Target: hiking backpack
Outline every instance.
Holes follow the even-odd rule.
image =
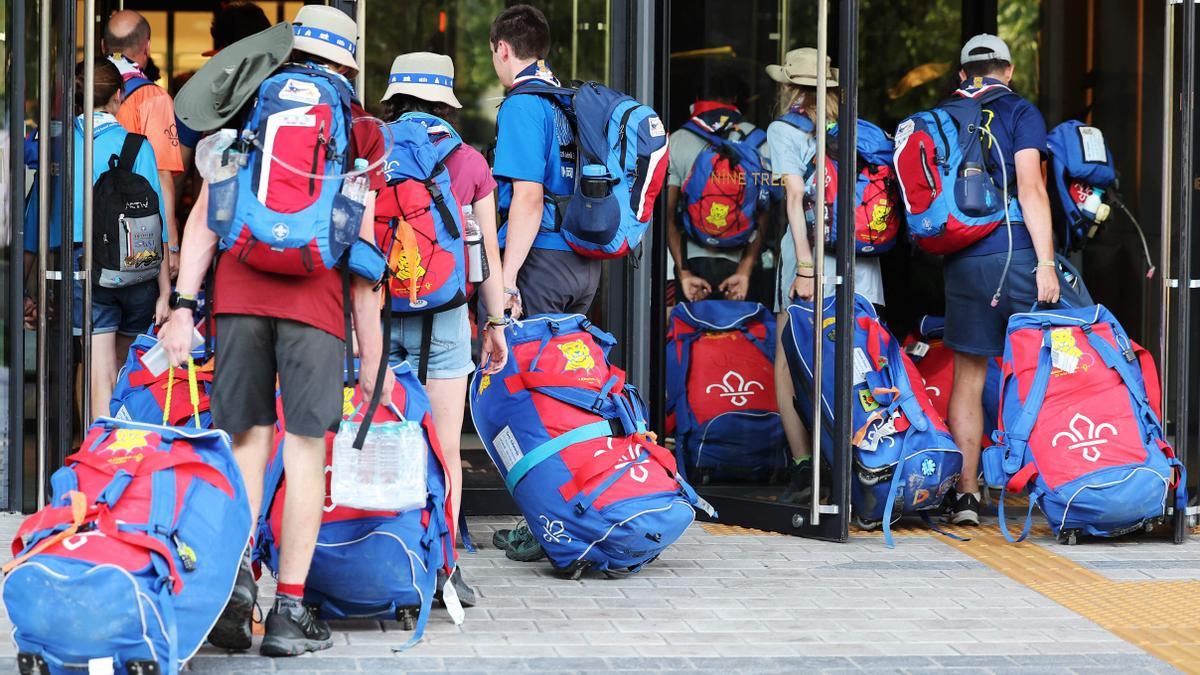
[[[742,134],[736,125],[740,117],[732,118],[719,127],[710,126],[702,116],[696,116],[684,123],[681,128],[701,138],[708,144],[695,159],[682,186],[680,212],[683,229],[690,238],[705,246],[715,248],[740,248],[750,241],[756,231],[758,214],[770,204],[769,180],[764,182],[762,176],[770,176],[761,150],[766,141],[766,133],[756,128],[743,137],[734,140],[732,134]]]
[[[1021,222],[1022,218],[1015,192],[1016,176],[1007,176],[1007,185],[997,185],[988,168],[1004,165],[1002,150],[988,132],[983,113],[984,107],[1004,97],[1016,95],[1002,84],[990,84],[974,92],[961,89],[931,110],[919,112],[902,121],[896,130],[894,164],[905,207],[910,238],[926,252],[940,255],[959,251],[982,239],[1006,222]]]
[[[855,252],[859,255],[879,255],[893,249],[902,224],[897,183],[892,165],[893,144],[891,139],[882,129],[870,122],[859,119],[857,125],[856,150],[857,169],[855,194],[854,231]],[[837,159],[838,149],[837,127],[827,134],[825,165],[825,203],[826,221],[825,246],[831,248],[837,244],[838,172]],[[806,189],[805,204],[810,244],[815,245],[814,225],[816,161],[806,167],[804,178]],[[778,120],[811,135],[815,133],[815,126],[808,115],[790,110]]]
[[[347,218],[336,223],[333,217],[335,206],[347,213],[361,213],[361,206],[340,192],[346,170],[350,167],[351,87],[344,77],[313,65],[288,64],[261,82],[251,113],[239,135],[243,163],[234,178],[236,189],[231,219],[209,218],[209,225],[220,238],[220,248],[234,253],[239,260],[261,271],[289,275],[308,275],[334,268],[359,236],[359,219]],[[233,190],[218,183],[209,189],[214,193]]]
[[[101,417],[92,425],[82,445],[51,478],[52,497],[48,505],[24,521],[13,543],[14,560],[5,567],[4,603],[13,624],[20,672],[58,673],[99,668],[96,672],[177,673],[202,645],[229,598],[253,524],[246,491],[226,432],[152,425]]]
[[[760,303],[714,300],[677,304],[672,312],[666,352],[667,374],[667,407],[675,419],[675,449],[678,462],[692,480],[706,482],[711,478],[765,478],[774,470],[785,467],[788,456],[776,400],[774,376],[775,319]]]
[[[427,468],[428,502],[423,509],[402,512],[361,510],[335,505],[330,499],[334,431],[326,434],[326,481],[322,522],[305,587],[305,602],[318,608],[324,619],[370,618],[397,619],[406,630],[415,630],[407,646],[419,642],[429,615],[439,569],[452,572],[455,562],[453,516],[449,499],[449,477],[433,425],[430,402],[407,362],[391,367],[396,379],[390,405],[380,405],[374,416],[377,421],[420,420],[430,452]],[[287,485],[282,456],[286,425],[280,403],[275,449],[268,463],[264,480],[264,497],[256,542],[256,558],[274,573],[278,573],[280,536]],[[345,388],[343,418],[360,421],[366,404],[358,388]]]
[[[913,362],[923,381],[930,400],[941,419],[948,423],[949,406],[954,377],[954,352],[943,342],[945,318],[925,315],[921,317],[916,331],[904,342],[903,349]],[[983,394],[984,432],[982,441],[985,447],[991,444],[990,435],[997,427],[997,415],[1000,380],[1000,368],[1001,358],[989,358]]]
[[[94,186],[93,216],[94,226],[93,238],[95,243],[92,279],[102,288],[120,288],[157,278],[163,258],[163,224],[158,197],[148,180],[135,172],[134,167],[139,152],[147,138],[131,133],[126,135],[120,153],[110,156],[107,170],[99,176]]]
[[[856,523],[868,530],[882,526],[888,547],[892,546],[891,523],[903,515],[916,514],[928,519],[928,514],[938,509],[961,475],[962,456],[945,425],[926,394],[917,369],[900,348],[900,344],[879,321],[871,302],[856,294],[853,332],[852,415],[850,422],[853,462],[851,501]],[[784,331],[783,346],[795,388],[797,410],[811,430],[815,386],[813,380],[814,308],[811,302],[798,301],[788,307],[788,323]],[[820,332],[823,341],[822,426],[821,451],[825,461],[833,464],[836,391],[835,361],[836,301],[831,296],[823,302],[824,319]]]
[[[1179,510],[1186,507],[1184,469],[1163,437],[1160,383],[1152,355],[1130,338],[1116,318],[1102,304],[1077,308],[1065,307],[1015,314],[1009,319],[1002,369],[999,429],[994,435],[995,444],[984,452],[982,463],[987,483],[1010,492],[1029,491],[1029,507],[1023,531],[1014,539],[1007,529],[1001,498],[1001,530],[1010,541],[1019,541],[1029,534],[1034,504],[1042,510],[1056,536],[1066,543],[1074,543],[1079,534],[1112,537],[1152,526],[1165,518],[1170,505]]]
[[[658,556],[694,522],[694,507],[709,509],[677,471],[674,455],[656,442],[646,423],[647,412],[640,394],[606,358],[617,341],[580,315],[541,315],[507,327],[509,358],[505,368],[494,376],[477,371],[470,388],[471,415],[485,447],[535,536],[558,572],[576,578],[589,568],[612,574],[634,573]]]
[[[581,256],[600,259],[620,258],[632,252],[640,243],[649,225],[655,201],[665,182],[668,151],[668,133],[655,110],[631,97],[597,82],[583,82],[578,88],[556,87],[532,78],[513,88],[508,95],[541,95],[563,112],[573,131],[574,147],[568,152],[576,158],[574,187],[571,196],[545,195],[546,207],[554,209],[555,225],[571,249]],[[591,166],[604,175],[595,177],[609,186],[604,196],[591,197],[584,194],[582,175]]]
[[[193,371],[197,386],[195,401],[190,396],[191,385],[187,367],[170,368],[157,375],[150,372],[142,361],[146,354],[159,343],[155,335],[143,334],[137,337],[130,347],[126,361],[119,373],[111,397],[109,410],[112,417],[119,420],[154,424],[163,423],[178,426],[193,426],[206,429],[213,428],[210,397],[213,378],[213,360],[207,358],[204,346],[192,350],[191,357],[196,365]]]

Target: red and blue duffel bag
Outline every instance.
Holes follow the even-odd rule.
[[[945,318],[926,315],[921,317],[917,330],[904,342],[904,350],[914,363],[924,382],[926,391],[937,412],[947,423],[954,376],[954,353],[943,341]],[[997,415],[999,400],[1001,358],[989,359],[983,395],[984,429],[983,446],[991,445],[990,436],[997,427]]]
[[[227,434],[217,430],[198,430],[98,418],[81,446],[51,478],[53,495],[49,505],[24,521],[12,546],[16,558],[5,567],[4,603],[13,623],[20,672],[62,673],[99,667],[132,674],[177,673],[203,643],[228,600],[254,521]]]
[[[506,330],[510,352],[507,366],[495,376],[476,373],[470,389],[472,418],[486,448],[535,536],[556,569],[576,577],[588,568],[615,573],[636,572],[674,542],[694,520],[694,506],[712,511],[677,472],[674,455],[656,443],[647,427],[645,406],[637,389],[625,382],[625,373],[608,362],[608,354],[617,341],[581,315],[542,315],[510,325]]]
[[[903,515],[920,515],[925,518],[939,507],[961,474],[962,456],[922,385],[919,372],[878,318],[871,302],[856,294],[853,333],[853,352],[851,440],[853,451],[852,510],[857,524],[867,530],[883,526],[886,544],[892,547],[891,524]],[[808,425],[812,423],[814,393],[814,312],[812,302],[797,301],[787,309],[789,317],[782,342],[795,388],[797,410]],[[822,424],[821,449],[826,461],[832,463],[835,444],[833,436],[836,395],[835,357],[836,305],[834,296],[824,299],[821,337],[823,341]]]
[[[391,367],[396,378],[390,405],[379,405],[373,418],[375,422],[420,420],[430,452],[427,471],[428,501],[423,509],[402,512],[358,510],[333,504],[330,497],[334,432],[326,433],[326,486],[323,518],[305,587],[305,602],[318,607],[322,618],[394,618],[416,631],[405,647],[418,643],[427,621],[434,596],[438,569],[452,573],[455,559],[453,518],[447,498],[449,481],[433,424],[429,400],[407,362]],[[282,458],[285,424],[281,412],[274,452],[266,469],[263,504],[256,545],[256,558],[274,573],[278,572],[280,535],[287,485]],[[363,403],[361,389],[345,389],[344,418],[360,422],[367,405]]]
[[[1014,539],[1005,524],[1001,500],[1001,528],[1007,539],[1019,541],[1029,534],[1034,504],[1042,510],[1055,534],[1064,542],[1073,543],[1079,534],[1111,537],[1150,527],[1166,517],[1173,491],[1176,510],[1186,506],[1185,471],[1164,438],[1161,420],[1161,397],[1157,369],[1149,352],[1131,340],[1116,318],[1102,304],[1078,308],[1063,307],[1014,315],[1009,319],[1003,363],[999,428],[994,438],[997,444],[983,452],[983,466],[988,485],[1004,486],[1006,492],[1029,490],[1030,503],[1023,532]]]
[[[692,480],[762,478],[787,465],[788,455],[776,400],[774,377],[775,339],[775,317],[760,303],[714,300],[677,304],[672,312],[667,347],[667,407],[674,412],[676,457]]]
[[[135,339],[129,350],[125,364],[119,373],[110,402],[110,415],[117,420],[156,423],[165,419],[164,424],[205,428],[213,428],[210,407],[210,398],[213,374],[213,363],[211,359],[206,360],[205,347],[192,349],[191,356],[196,366],[195,375],[198,389],[196,403],[192,403],[189,390],[190,385],[187,368],[176,368],[154,375],[141,360],[158,344],[158,338],[151,334],[141,334]]]

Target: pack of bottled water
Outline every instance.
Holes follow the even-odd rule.
[[[330,499],[334,505],[369,510],[406,511],[423,508],[427,500],[427,476],[428,448],[423,430],[419,423],[412,421],[388,422],[378,421],[371,424],[361,450],[355,449],[353,444],[360,427],[360,422],[343,421],[334,441]]]

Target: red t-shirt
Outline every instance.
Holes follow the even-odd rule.
[[[497,189],[497,184],[483,155],[473,147],[464,143],[446,158],[445,165],[449,173],[454,196],[460,207],[474,203]]]
[[[308,276],[282,275],[263,272],[239,262],[235,255],[222,255],[219,261],[215,279],[214,310],[215,314],[242,314],[292,320],[318,328],[345,340],[342,277],[341,270],[331,270]],[[352,158],[366,158],[373,163],[383,156],[384,140],[378,125],[368,122],[352,124],[350,139]],[[371,188],[376,191],[384,187],[385,181],[381,165],[370,173]],[[354,119],[370,117],[356,100],[351,106]]]

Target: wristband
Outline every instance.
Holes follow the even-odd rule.
[[[180,251],[180,246],[168,245],[168,251],[172,253],[179,253]]]
[[[803,274],[798,271],[797,273],[796,271],[796,277],[798,278],[811,279],[815,278],[815,275],[811,274]]]
[[[813,269],[815,264],[811,262],[797,261],[797,267],[803,269]]]
[[[504,287],[504,293],[509,296],[519,299],[521,296],[519,289]]]
[[[487,325],[492,326],[504,326],[508,325],[509,321],[508,317],[502,316],[495,316],[489,315],[487,318]]]
[[[1055,268],[1057,267],[1057,261],[1037,261],[1037,267],[1040,268],[1044,267]]]

